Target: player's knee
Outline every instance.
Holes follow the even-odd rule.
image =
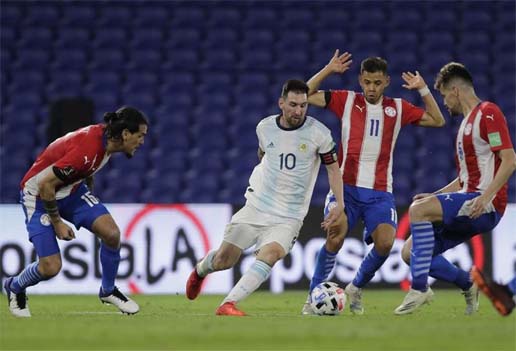
[[[382,239],[375,243],[375,248],[378,253],[382,256],[388,255],[390,252],[393,246],[394,240],[393,238],[382,238]]]
[[[113,226],[115,227],[111,228],[107,234],[103,236],[102,240],[103,240],[104,244],[111,248],[116,249],[118,249],[120,245],[120,237],[121,235],[118,226]]]
[[[60,257],[58,256],[59,257],[44,259],[46,260],[40,260],[38,265],[38,269],[41,274],[44,278],[49,279],[57,275],[60,271],[62,267],[62,262]]]
[[[409,208],[409,216],[411,221],[422,221],[426,220],[426,204],[423,202],[413,202]]]
[[[278,249],[268,250],[265,252],[259,254],[257,258],[266,263],[272,267],[276,262],[280,260],[285,256],[285,251],[281,248],[276,248]]]

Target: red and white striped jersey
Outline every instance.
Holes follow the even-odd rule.
[[[459,179],[463,192],[468,192],[485,191],[493,179],[502,161],[495,153],[500,150],[513,148],[508,129],[505,117],[497,105],[490,102],[483,102],[478,104],[462,122],[457,135],[456,144],[456,162],[459,175]],[[498,192],[493,200],[493,205],[498,212],[503,214],[507,203],[507,192],[508,184],[506,183]]]
[[[34,196],[39,196],[38,182],[49,172],[53,172],[53,167],[60,169],[62,174],[66,176],[67,181],[60,187],[56,189],[56,199],[61,199],[71,194],[84,179],[92,175],[98,171],[106,164],[111,155],[106,155],[106,139],[104,135],[105,126],[101,123],[76,130],[67,134],[51,143],[38,157],[30,169],[25,175],[20,185],[24,192]]]
[[[383,191],[392,192],[392,157],[396,141],[401,128],[408,124],[417,124],[424,114],[424,110],[400,98],[393,99],[384,96],[381,103],[374,105],[367,102],[362,94],[344,90],[331,91],[330,100],[327,106],[341,120],[342,160],[340,164],[343,175],[344,184],[356,186]]]

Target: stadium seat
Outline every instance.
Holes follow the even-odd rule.
[[[141,4],[136,11],[136,15],[134,19],[137,28],[147,28],[151,27],[158,28],[163,28],[167,26],[171,16],[168,6],[146,6],[145,4]]]
[[[185,26],[191,25],[197,23],[205,23],[206,19],[205,11],[201,8],[192,6],[185,6],[181,7],[178,7],[172,11],[171,24],[175,27],[179,28]]]
[[[130,60],[127,64],[127,68],[136,72],[143,69],[147,69],[160,66],[162,62],[162,56],[160,50],[154,50],[147,48],[148,49],[136,50],[131,54]]]
[[[275,35],[273,31],[267,28],[253,28],[244,30],[243,35],[243,39],[242,41],[245,46],[249,48],[257,47],[258,48],[269,48],[273,46],[275,42]]]
[[[63,31],[59,31],[58,38],[55,42],[56,50],[65,50],[70,48],[74,49],[83,48],[90,43],[91,34],[90,36],[90,30],[79,27],[66,27]]]
[[[183,70],[190,69],[188,70],[198,69],[200,62],[200,56],[198,50],[190,48],[186,48],[184,49],[168,49],[165,53],[165,63],[164,68],[168,69],[179,70]]]
[[[128,7],[123,5],[122,3],[118,4],[115,2],[104,2],[99,8],[100,15],[96,22],[99,26],[105,26],[107,30],[117,30],[118,28],[129,27],[133,20],[133,11],[134,7]]]
[[[52,46],[54,37],[52,30],[46,27],[28,27],[21,36],[20,41],[16,43],[20,48],[25,49],[31,50],[38,49],[46,49]]]
[[[97,16],[95,8],[87,5],[81,6],[79,2],[75,4],[71,4],[63,8],[62,16],[61,20],[63,24],[67,24],[75,26],[82,26],[86,27],[89,26],[96,21]]]
[[[107,26],[97,28],[94,33],[93,45],[96,49],[96,54],[101,54],[103,53],[98,51],[104,51],[105,49],[112,50],[124,48],[127,44],[129,37],[128,31],[122,27],[117,27]]]
[[[243,24],[248,28],[271,28],[275,27],[279,20],[277,14],[275,10],[264,7],[251,7],[246,9],[244,16]]]
[[[18,5],[20,4],[6,2],[2,4],[2,11],[0,11],[0,21],[2,24],[2,31],[7,28],[13,28],[20,23],[21,23],[24,15],[23,12],[23,8]]]
[[[237,46],[239,42],[238,33],[237,31],[231,28],[215,28],[215,29],[207,33],[204,39],[201,44],[202,44],[204,50],[209,50],[219,48],[228,48],[230,49]]]
[[[242,54],[239,66],[244,71],[257,71],[270,69],[274,65],[275,61],[273,53],[267,50],[257,51],[249,50],[245,50]]]
[[[214,28],[229,27],[236,28],[238,25],[242,15],[238,9],[227,7],[215,7],[214,9],[210,10],[208,14],[209,18],[207,21],[210,27]]]
[[[50,52],[46,50],[40,49],[19,49],[18,52],[18,57],[14,65],[17,68],[26,68],[42,70],[45,69],[50,61]]]
[[[195,28],[190,27],[182,28],[171,27],[168,31],[168,40],[164,43],[163,43],[165,47],[170,48],[190,48],[194,42],[197,45],[201,40],[201,33],[199,28]]]
[[[490,12],[486,12],[484,9],[479,11],[464,11],[462,15],[462,23],[461,23],[463,31],[467,32],[473,30],[482,30],[489,31],[492,27],[493,22],[493,18],[491,17]]]
[[[120,70],[125,64],[127,62],[126,57],[123,51],[119,49],[103,49],[101,50],[96,50],[92,52],[92,58],[90,62],[90,68],[97,70],[109,70],[113,71]]]
[[[68,49],[57,52],[54,58],[53,64],[53,68],[59,70],[66,70],[73,69],[78,71],[86,68],[88,63],[88,59],[87,54],[84,50],[80,49]]]
[[[389,18],[388,22],[390,29],[401,30],[403,29],[408,30],[418,27],[423,21],[423,17],[420,10],[412,8],[413,9],[407,8],[402,9],[404,10],[396,10],[391,12]]]
[[[141,29],[132,32],[132,38],[130,44],[134,52],[135,53],[139,53],[144,52],[147,50],[159,50],[164,40],[163,30],[156,28],[146,28],[145,29]],[[149,65],[153,65],[152,61]]]
[[[323,6],[317,11],[318,19],[313,21],[312,24],[317,30],[317,32],[328,32],[328,34],[335,31],[339,32],[340,31],[344,32],[343,29],[350,26],[353,20],[352,16],[352,12],[347,8],[343,9],[341,8],[339,9],[326,6]],[[335,47],[340,47],[340,45],[346,45],[343,43],[339,45],[335,43]]]
[[[25,20],[25,23],[33,25],[40,25],[48,28],[54,25],[59,22],[60,13],[56,5],[51,3],[45,3],[34,3],[27,7],[27,12]]]
[[[227,70],[234,69],[236,65],[237,61],[236,55],[233,49],[217,48],[206,52],[205,51],[202,64],[202,69],[209,71],[218,70]]]

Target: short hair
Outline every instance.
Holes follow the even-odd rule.
[[[293,92],[301,94],[308,94],[309,88],[305,82],[297,79],[290,79],[285,82],[282,88],[281,97],[286,98],[289,92]]]
[[[360,74],[362,74],[365,70],[365,72],[374,73],[379,71],[387,75],[387,61],[384,59],[380,57],[371,57],[364,59],[361,63],[360,70]]]
[[[441,68],[436,78],[434,86],[435,89],[439,90],[443,87],[447,86],[449,82],[455,79],[459,79],[473,88],[473,79],[470,73],[464,65],[460,63],[454,62],[449,62]]]
[[[134,108],[126,106],[123,106],[115,112],[108,112],[104,114],[104,120],[106,124],[106,135],[108,138],[120,140],[124,129],[128,129],[132,133],[136,133],[139,129],[141,124],[148,125],[148,121],[145,115],[140,111]]]

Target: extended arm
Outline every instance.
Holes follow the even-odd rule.
[[[49,216],[57,237],[63,240],[71,240],[76,237],[73,231],[67,224],[65,224],[62,220],[60,215],[56,198],[56,187],[64,183],[52,172],[50,172],[38,183],[40,197],[43,202],[45,209]]]
[[[339,167],[337,162],[332,163],[326,166],[330,188],[336,198],[337,206],[331,209],[329,214],[324,220],[321,225],[325,230],[328,230],[332,224],[336,223],[339,219],[344,213],[344,203],[343,188],[342,175]]]
[[[483,213],[486,206],[495,196],[500,189],[509,179],[516,169],[516,155],[513,149],[504,149],[497,152],[498,156],[501,160],[501,163],[495,176],[485,191],[479,196],[474,199],[471,205],[471,209],[470,218],[478,218]]]
[[[326,107],[325,92],[318,90],[321,83],[330,75],[334,73],[343,73],[348,70],[352,62],[351,58],[351,54],[347,52],[339,56],[339,50],[337,49],[334,54],[329,63],[322,69],[311,78],[309,80],[307,84],[309,88],[308,97],[308,102],[313,105],[320,107]]]
[[[460,190],[461,188],[459,178],[454,179],[454,180],[444,187],[432,193],[424,193],[418,194],[413,197],[413,201],[415,201],[426,197],[443,193],[452,192],[456,192]]]
[[[410,90],[417,89],[419,92],[425,105],[425,112],[419,122],[419,126],[428,127],[441,127],[445,125],[445,119],[436,101],[424,80],[417,70],[416,73],[406,72],[402,73],[402,78],[407,83],[403,85],[403,87]]]

